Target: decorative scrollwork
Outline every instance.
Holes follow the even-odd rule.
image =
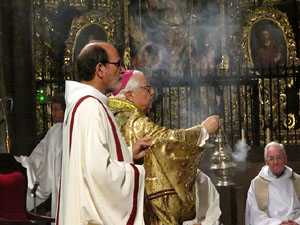
[[[254,10],[249,9],[248,14],[245,20],[246,23],[243,29],[242,42],[241,46],[245,53],[244,57],[248,60],[249,64],[253,66],[253,60],[251,56],[251,50],[250,46],[251,38],[251,31],[254,25],[263,20],[268,20],[273,22],[279,26],[285,39],[286,45],[287,51],[286,49],[287,55],[286,62],[287,66],[292,65],[295,61],[299,61],[296,57],[296,46],[294,38],[294,34],[290,25],[286,14],[275,8],[271,7],[261,7]]]
[[[296,119],[294,114],[293,113],[289,113],[288,116],[289,117],[285,120],[284,121],[284,126],[289,129],[293,129],[295,127],[296,123]]]

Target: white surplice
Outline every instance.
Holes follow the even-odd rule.
[[[63,150],[62,163],[61,186],[57,216],[59,225],[81,225],[86,224],[109,225],[124,225],[128,224],[140,225],[144,224],[143,215],[144,186],[145,174],[143,166],[133,164],[131,149],[128,149],[116,125],[114,118],[107,105],[108,101],[107,97],[91,86],[73,81],[66,81],[66,90],[65,95],[67,108],[65,114],[65,119],[63,127]],[[121,146],[121,151],[124,161],[118,161],[118,156],[116,148],[116,140],[107,113],[109,114],[116,129],[116,134]],[[72,134],[70,137],[70,128],[74,107],[81,98],[87,96],[93,96],[82,101],[75,112]],[[99,99],[103,104],[99,104]]]
[[[50,128],[46,135],[35,148],[29,157],[25,156],[15,157],[17,161],[21,163],[23,167],[27,168],[28,187],[26,204],[27,206],[27,210],[32,210],[34,206],[34,201],[31,195],[31,190],[34,186],[35,182],[39,182],[36,194],[36,200],[37,206],[43,202],[47,200],[51,193],[51,216],[55,218],[56,214],[56,208],[58,195],[58,191],[60,171],[61,163],[62,141],[62,123],[57,123]]]
[[[259,174],[265,180],[269,181],[269,192],[268,211],[268,215],[264,212],[259,209],[255,195],[255,185],[254,180],[252,180],[248,193],[245,218],[246,220],[246,225],[279,225],[282,221],[290,219],[300,224],[300,203],[295,191],[295,189],[291,177],[293,172],[291,168],[285,166],[285,170],[282,176],[276,178],[276,176],[271,173],[268,166],[264,166],[261,170]]]
[[[201,225],[218,225],[219,223],[219,218],[221,215],[219,194],[216,189],[210,178],[200,170],[197,170],[196,179],[195,178],[196,196],[196,217],[194,220],[190,221],[186,221],[182,224],[185,225],[192,225],[201,222]]]

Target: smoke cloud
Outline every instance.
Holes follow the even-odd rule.
[[[248,146],[245,139],[241,139],[243,140],[238,140],[234,147],[234,152],[232,154],[233,159],[237,162],[245,162],[247,157],[247,154],[250,149],[250,146]]]

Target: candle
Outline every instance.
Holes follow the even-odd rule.
[[[269,143],[270,143],[270,128],[267,128],[266,131],[266,142]]]
[[[241,139],[244,140],[245,138],[245,133],[244,129],[241,129]]]

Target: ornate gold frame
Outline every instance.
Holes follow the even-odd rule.
[[[298,59],[296,55],[296,44],[294,38],[294,34],[290,25],[286,14],[273,7],[261,7],[254,10],[249,10],[246,19],[246,24],[243,29],[242,38],[242,48],[244,53],[245,53],[244,57],[248,62],[251,67],[254,67],[254,64],[252,60],[250,43],[251,39],[251,30],[255,24],[263,20],[270,20],[276,24],[280,28],[285,41],[286,47],[286,67],[292,66],[295,62],[296,66],[298,63]],[[286,98],[286,89],[291,87],[294,82],[293,78],[287,78],[287,84],[285,80],[280,80],[279,88],[277,91],[280,96],[280,101],[274,104],[270,100],[273,95],[273,99],[274,97],[276,88],[275,86],[272,95],[268,88],[263,88],[263,86],[267,87],[271,86],[268,79],[259,79],[259,85],[260,95],[259,97],[261,110],[260,115],[263,115],[262,108],[264,105],[264,110],[265,120],[263,124],[261,124],[261,128],[268,127],[271,119],[273,124],[278,124],[278,120],[283,118],[282,124],[288,129],[294,129],[296,122],[296,118],[294,114],[290,113],[286,114],[286,109],[287,105]],[[281,118],[279,118],[278,105],[280,103],[280,110]],[[283,74],[286,71],[282,71]],[[263,94],[264,96],[264,101],[263,98]]]
[[[297,61],[296,54],[296,44],[294,38],[294,34],[290,25],[288,21],[288,18],[285,13],[282,12],[275,8],[271,7],[261,7],[254,10],[248,10],[248,14],[245,19],[246,23],[243,29],[242,39],[242,43],[241,45],[243,50],[245,54],[244,56],[246,60],[248,60],[249,65],[253,66],[253,62],[251,56],[250,42],[251,36],[251,30],[253,26],[257,23],[262,20],[270,20],[275,23],[279,26],[281,30],[286,43],[287,51],[287,66],[292,65],[294,61]]]
[[[113,11],[108,11],[102,10],[104,11],[91,11],[79,17],[74,19],[71,26],[69,37],[66,43],[66,51],[64,59],[65,72],[67,73],[66,79],[70,79],[70,78],[74,79],[74,71],[72,66],[74,61],[74,51],[78,37],[83,29],[93,24],[98,26],[103,29],[106,34],[107,42],[113,45],[118,49],[122,46],[124,42],[121,35],[122,34],[121,25],[121,20],[118,15],[120,12]]]

